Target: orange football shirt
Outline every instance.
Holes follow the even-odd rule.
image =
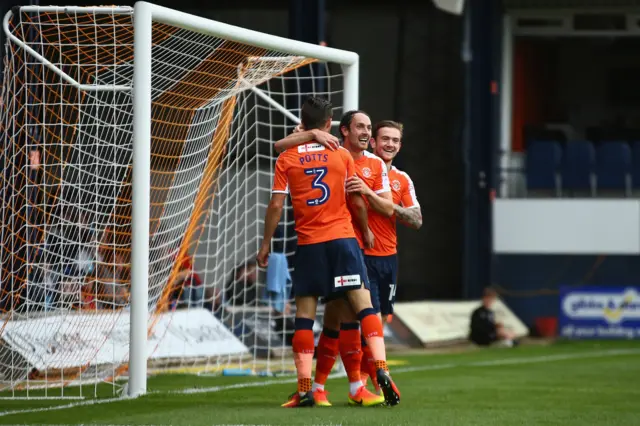
[[[370,188],[377,194],[381,194],[390,191],[389,181],[386,166],[382,159],[367,151],[364,151],[364,155],[359,159],[354,161],[357,176],[364,181],[366,185]],[[360,248],[364,249],[362,234],[354,217],[353,226]],[[372,211],[373,210],[369,209],[369,218]],[[369,228],[373,231],[370,224]]]
[[[314,244],[338,239],[355,237],[347,202],[345,184],[347,177],[355,175],[354,161],[348,151],[342,148],[332,152],[316,142],[293,147],[281,153],[276,162],[274,182],[272,193],[290,193],[294,213],[295,225],[299,245]]]
[[[365,249],[365,254],[372,256],[387,256],[397,254],[396,214],[389,218],[385,217],[370,209],[368,212],[368,220],[369,226],[375,237],[374,249]],[[401,206],[405,208],[418,208],[419,204],[415,192],[414,185],[408,174],[405,173],[392,166],[389,172],[389,178],[392,195],[393,203]]]

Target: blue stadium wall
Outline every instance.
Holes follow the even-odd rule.
[[[522,213],[511,226],[502,227],[504,216],[491,224],[490,246],[493,252],[488,263],[491,271],[490,278],[484,285],[495,285],[509,307],[529,326],[534,326],[537,317],[556,317],[559,313],[559,288],[566,286],[590,286],[607,287],[640,286],[640,217],[636,192],[633,198],[591,198],[590,194],[579,193],[575,198],[556,199],[552,190],[547,201],[553,203],[575,203],[574,210],[555,215],[539,210]],[[585,0],[581,2],[566,0],[503,0],[503,4],[507,7],[526,9],[542,8],[547,9],[562,8],[571,9],[578,7],[586,11],[590,8],[631,7],[638,11],[640,1],[630,1]],[[592,214],[592,219],[566,233],[576,217]],[[500,134],[496,131],[492,152],[497,158],[499,150],[497,144]],[[619,202],[618,211],[605,213],[606,205]],[[496,188],[498,165],[494,164],[493,188]],[[496,216],[496,201],[489,206],[492,217]],[[529,227],[532,222],[537,223],[531,233],[521,232]],[[510,237],[516,243],[509,247],[504,244]],[[470,291],[477,295],[481,283]],[[494,117],[495,123],[500,124],[499,117]],[[589,205],[579,205],[583,202],[596,203]],[[536,234],[545,236],[539,239],[534,238]],[[494,49],[500,48],[496,39]],[[593,210],[603,211],[596,215]],[[560,236],[553,241],[553,236]]]
[[[640,274],[640,261],[636,255],[535,255],[502,255],[494,255],[493,264],[494,279],[493,283],[500,291],[506,303],[528,326],[534,326],[536,317],[556,317],[559,312],[558,292],[560,287],[590,285],[604,287],[638,286]]]

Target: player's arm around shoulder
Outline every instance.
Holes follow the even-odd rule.
[[[313,130],[306,131],[304,130],[298,130],[300,131],[295,131],[286,137],[275,142],[274,147],[277,153],[282,153],[288,149],[293,147],[313,141],[314,137]]]
[[[350,193],[359,193],[366,197],[369,203],[369,208],[386,217],[392,217],[394,213],[394,206],[385,164],[381,161],[373,161],[372,166],[375,178],[372,189],[362,180],[358,177],[351,177],[347,183],[347,191]]]
[[[378,201],[376,210],[381,214],[387,217],[393,216],[394,212],[394,207],[392,194],[389,180],[387,167],[383,160],[377,157],[374,157],[379,167],[378,178],[374,184],[374,194],[382,201]]]
[[[416,196],[415,188],[411,179],[408,174],[400,171],[402,189],[401,190],[401,205],[394,205],[394,211],[399,220],[405,225],[413,229],[417,230],[421,228],[423,222],[421,208]]]
[[[274,145],[276,152],[280,153],[290,148],[309,143],[314,141],[333,151],[339,147],[339,142],[337,138],[329,133],[316,129],[308,130],[304,130],[299,126],[297,126],[293,133],[280,140],[277,141]]]

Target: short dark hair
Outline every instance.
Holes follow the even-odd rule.
[[[305,130],[309,130],[321,128],[333,116],[332,103],[326,99],[313,96],[309,96],[304,102],[301,109],[301,121]]]
[[[395,121],[389,120],[383,120],[375,124],[372,130],[372,136],[375,140],[376,136],[377,138],[377,134],[381,129],[386,128],[393,128],[399,130],[399,131],[402,137],[403,131],[403,125],[400,123]]]
[[[341,129],[345,126],[348,130],[350,127],[350,125],[353,119],[354,115],[360,113],[369,116],[365,111],[361,110],[351,110],[344,113],[340,121],[339,127],[339,131],[340,139],[344,139]]]

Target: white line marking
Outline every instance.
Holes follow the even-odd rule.
[[[484,361],[471,362],[467,363],[449,364],[429,365],[412,367],[396,368],[392,369],[392,374],[432,370],[437,370],[458,367],[479,367],[500,366],[537,363],[588,358],[594,358],[606,356],[628,355],[635,354],[640,354],[640,349],[621,349],[615,350],[598,351],[582,353],[574,353],[540,356],[534,357],[508,358]]]
[[[549,355],[541,357],[514,358],[508,359],[483,361],[470,363],[470,365],[477,366],[512,365],[532,363],[544,361],[559,361],[571,359],[591,358],[596,357],[609,356],[628,355],[640,353],[640,349],[618,349],[616,350],[610,350],[599,352],[592,352],[568,354],[563,354]]]
[[[399,368],[392,369],[393,375],[420,371],[439,370],[460,367],[483,367],[526,364],[599,357],[625,355],[640,354],[640,349],[621,349],[579,353],[573,353],[521,358],[509,358],[494,360],[465,363],[451,363]],[[167,391],[149,392],[153,394],[189,394],[212,393],[227,390],[243,388],[259,387],[277,384],[297,383],[297,378],[271,380],[224,385],[205,388],[192,388],[166,392]],[[126,400],[130,398],[110,398],[108,399],[100,399],[47,407],[0,412],[0,417],[11,415],[61,410],[83,406],[102,404]],[[330,378],[344,377],[343,373],[331,375]]]
[[[10,411],[0,412],[0,417],[16,414],[22,414],[38,412],[53,411],[84,406],[104,404],[119,401],[127,400],[129,398],[124,398],[116,397],[118,398],[98,399],[94,399],[81,402],[72,403],[39,408],[20,410],[16,410]]]
[[[84,400],[87,398],[83,396],[61,396],[57,397],[53,396],[38,396],[34,397],[0,397],[0,400],[57,400]]]

